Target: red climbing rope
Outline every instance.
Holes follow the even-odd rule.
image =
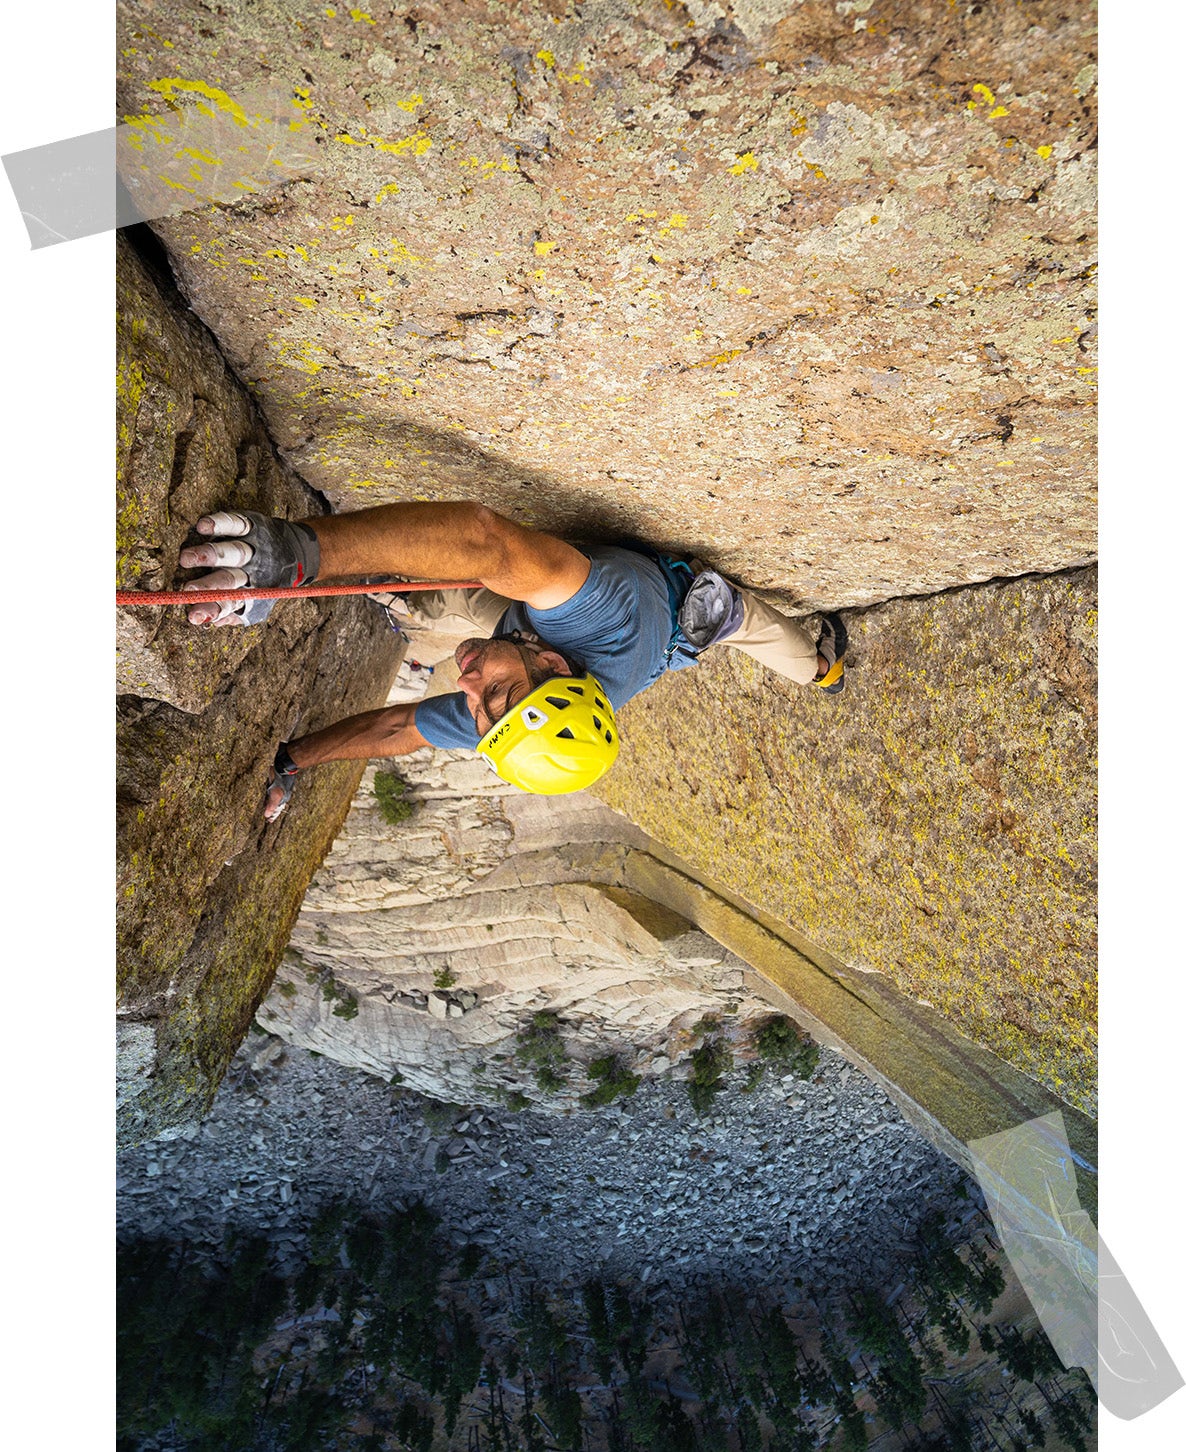
[[[317,585],[302,587],[255,588],[171,591],[146,591],[116,590],[116,605],[132,607],[148,606],[189,605],[212,602],[324,597],[385,592],[404,593],[429,590],[481,588],[481,582],[473,581],[447,582],[413,582],[393,580],[351,585]]]

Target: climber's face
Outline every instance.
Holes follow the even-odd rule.
[[[462,642],[454,653],[459,670],[459,686],[466,698],[466,704],[481,736],[486,735],[495,723],[544,680],[557,675],[571,675],[571,668],[562,656],[541,642],[497,638],[489,639],[471,638]]]

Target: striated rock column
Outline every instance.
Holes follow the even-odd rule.
[[[507,789],[479,762],[449,753],[421,754],[399,763],[413,812],[406,822],[386,824],[378,810],[368,769],[345,828],[311,885],[281,971],[259,1017],[268,1032],[439,1099],[468,1104],[501,1102],[522,1093],[538,1108],[567,1109],[594,1086],[582,1071],[595,1058],[614,1053],[628,1072],[661,1074],[699,1041],[691,1030],[707,1016],[719,1020],[719,1033],[738,1043],[771,1008],[744,962],[677,914],[618,884],[631,848],[645,841],[630,824],[584,793],[563,800],[530,798]],[[522,1036],[541,1010],[553,1015],[568,1064],[565,1082],[542,1093],[531,1064],[518,1056]]]

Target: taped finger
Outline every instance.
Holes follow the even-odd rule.
[[[242,601],[218,601],[198,603],[187,612],[189,623],[196,626],[207,626],[225,624],[243,624]],[[181,587],[184,592],[244,588],[247,580],[246,572],[241,569],[219,569],[210,574],[186,583]]]
[[[196,527],[197,533],[207,536],[241,537],[249,533],[252,523],[242,514],[230,511],[221,511],[198,519]]]
[[[209,574],[187,582],[181,586],[183,591],[212,590],[225,590],[247,588],[248,578],[246,571],[240,568],[220,568]]]
[[[212,627],[217,628],[228,625],[237,626],[243,626],[247,624],[243,605],[232,602],[220,602],[218,607],[220,612],[210,623]]]
[[[254,555],[252,547],[243,540],[221,540],[206,544],[184,548],[179,555],[179,563],[182,568],[208,568],[222,566],[242,567],[248,564]]]

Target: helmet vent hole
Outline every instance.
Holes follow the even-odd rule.
[[[608,729],[604,731],[604,736],[607,743],[612,745],[613,741],[613,737],[611,732]]]
[[[534,706],[527,706],[520,715],[524,724],[529,730],[539,730],[548,720],[547,715]]]
[[[549,704],[559,709],[567,709],[572,703],[568,700],[562,697],[549,695],[545,698]]]
[[[561,738],[571,740],[575,739],[571,728],[565,727],[556,733],[557,738]]]
[[[594,700],[595,704],[600,710],[605,711],[609,710],[606,704],[600,697],[596,696],[595,695]]]
[[[565,689],[572,694],[580,696],[584,696],[584,687],[576,682],[566,684]]]
[[[594,713],[593,718],[594,727],[599,733],[604,729],[603,724],[599,717]]]

